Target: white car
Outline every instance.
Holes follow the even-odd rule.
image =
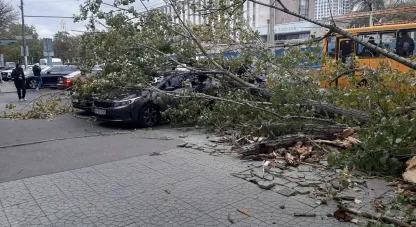
[[[1,74],[2,80],[7,81],[12,80],[11,74],[14,68],[12,68],[10,69],[1,71]],[[28,70],[27,68],[24,72],[24,74],[27,76],[31,74],[32,74],[32,68],[30,68],[34,66],[28,65]]]
[[[7,81],[8,81],[12,79],[11,77],[11,73],[14,68],[10,68],[12,69],[9,69],[1,71],[1,76],[2,80]]]

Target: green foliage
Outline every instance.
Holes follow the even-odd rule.
[[[21,119],[25,120],[30,119],[51,119],[57,115],[60,115],[72,112],[72,107],[69,103],[68,96],[64,93],[52,93],[48,94],[42,95],[40,97],[29,103],[21,109],[16,109],[16,105],[12,104],[6,104],[6,110],[1,113],[0,117],[10,119]]]
[[[72,36],[67,32],[58,32],[54,35],[53,40],[54,51],[55,55],[62,59],[63,62],[65,63],[69,62],[73,64],[77,62],[80,62],[81,52],[80,43],[81,45],[81,37],[79,36]]]
[[[31,40],[27,40],[27,44],[29,49],[29,55],[30,53],[29,59],[33,58],[34,62],[39,62],[39,59],[43,57],[43,45],[41,40],[40,40],[35,27],[26,25],[25,27],[26,35],[30,35],[34,38]],[[5,62],[17,62],[20,60],[22,60],[20,46],[22,45],[20,40],[20,42],[15,43],[8,46],[0,46],[0,51],[4,54]],[[22,24],[9,24],[7,32],[0,32],[0,39],[14,39],[21,34],[22,28]]]

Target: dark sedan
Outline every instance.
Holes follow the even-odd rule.
[[[174,103],[173,99],[162,98],[160,92],[152,90],[144,90],[142,91],[130,92],[123,94],[117,94],[113,99],[104,99],[94,100],[92,110],[95,117],[100,120],[107,121],[129,122],[138,123],[143,127],[152,127],[158,125],[161,120],[161,111],[165,110]],[[193,91],[202,92],[216,83],[205,73],[183,72],[172,72],[161,82],[156,87],[162,91],[185,92]],[[188,82],[188,86],[184,85]]]
[[[77,71],[77,70],[76,66],[72,65],[55,65],[53,66],[48,66],[42,69],[41,74],[43,85],[43,86],[48,87],[57,87],[58,85],[58,79],[62,77]],[[26,77],[26,86],[31,89],[35,89],[36,87],[36,79],[33,75],[33,72],[31,75]]]

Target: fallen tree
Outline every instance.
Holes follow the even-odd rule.
[[[127,2],[117,2],[106,5],[117,10],[110,11],[100,8],[102,1],[92,0],[83,4],[80,19],[87,19],[91,14],[104,21],[108,31],[101,33],[92,33],[85,37],[83,45],[92,51],[86,58],[85,67],[100,62],[106,63],[101,76],[78,88],[81,93],[90,93],[105,94],[107,90],[116,89],[121,91],[129,89],[154,89],[149,83],[153,69],[162,69],[168,61],[193,71],[208,72],[220,83],[214,95],[164,93],[168,95],[173,95],[180,100],[178,109],[169,109],[165,114],[174,123],[184,123],[202,126],[212,129],[238,131],[240,136],[248,135],[256,137],[263,136],[266,140],[244,148],[254,153],[265,147],[268,152],[283,146],[292,146],[298,142],[307,142],[324,149],[324,144],[338,139],[336,135],[349,127],[361,126],[360,138],[361,144],[350,148],[354,163],[337,158],[341,164],[356,165],[371,171],[381,166],[370,160],[372,156],[385,162],[383,172],[393,171],[392,165],[403,170],[403,166],[394,164],[395,156],[404,153],[409,156],[411,152],[403,148],[413,146],[414,130],[411,123],[414,115],[414,94],[402,89],[391,89],[391,80],[397,85],[413,86],[410,79],[413,72],[402,74],[385,67],[376,71],[372,70],[351,69],[342,64],[334,63],[332,78],[337,79],[356,71],[362,71],[363,75],[369,82],[366,87],[341,89],[329,88],[322,92],[319,82],[323,80],[322,75],[296,67],[304,61],[319,62],[327,56],[321,56],[314,51],[306,52],[299,49],[302,45],[312,49],[319,49],[319,38],[293,47],[282,56],[276,57],[265,44],[261,42],[256,32],[247,27],[242,17],[244,0],[225,1],[195,2],[166,1],[171,5],[174,15],[167,15],[157,10],[148,10],[144,13],[140,13]],[[329,29],[331,34],[338,33],[359,43],[372,50],[415,69],[415,63],[386,50],[375,46],[351,35],[333,24],[326,24],[306,18],[289,10],[279,1],[280,6],[273,6],[253,0],[249,1],[276,9]],[[181,15],[189,2],[191,11],[200,13],[206,24],[202,25],[190,25]],[[252,82],[258,75],[267,75],[267,86],[260,86]],[[240,51],[241,54],[232,59],[226,58],[222,54],[230,51]],[[215,100],[214,104],[208,107],[200,99]],[[201,53],[205,58],[195,59],[195,53]],[[407,129],[406,134],[398,129],[399,126]],[[252,70],[240,70],[252,66]],[[343,146],[341,142],[332,144]],[[173,17],[179,22],[174,24]],[[401,114],[406,110],[406,115]]]

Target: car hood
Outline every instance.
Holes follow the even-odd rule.
[[[107,92],[106,94],[102,94],[96,98],[97,100],[116,101],[121,101],[139,97],[141,97],[143,93],[143,91],[131,91],[119,92],[118,90],[114,90],[114,91]]]

